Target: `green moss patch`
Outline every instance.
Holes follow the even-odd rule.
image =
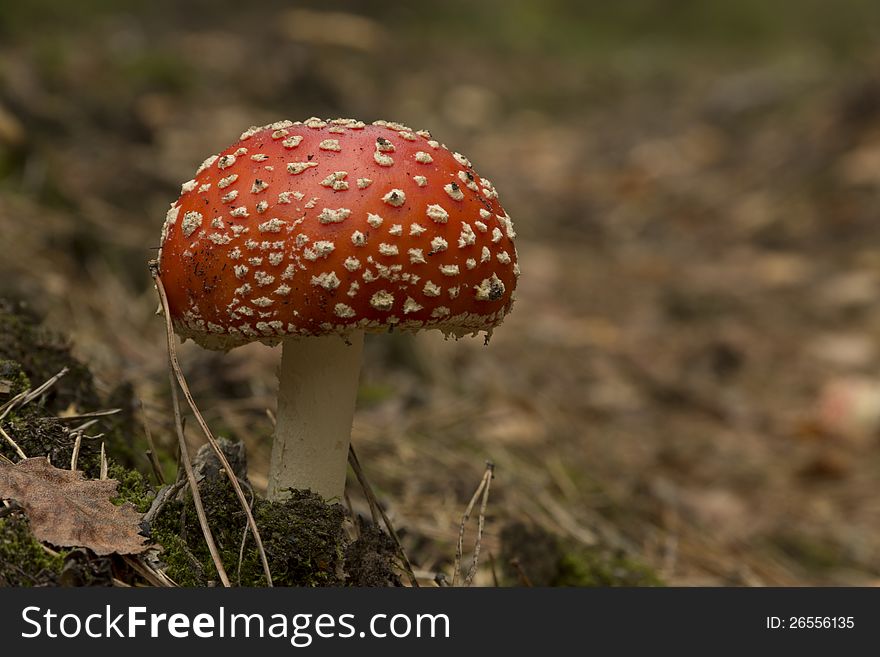
[[[637,559],[622,552],[601,547],[587,547],[570,544],[561,538],[536,527],[530,527],[520,523],[512,523],[502,530],[502,559],[506,583],[537,586],[604,587],[627,586],[664,586],[663,582],[651,568]]]

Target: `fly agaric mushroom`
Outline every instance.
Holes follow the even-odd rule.
[[[439,330],[449,337],[492,332],[511,308],[518,270],[513,227],[491,182],[475,173],[468,159],[435,141],[430,134],[395,123],[310,119],[303,122],[283,121],[245,131],[238,142],[205,160],[171,207],[162,230],[159,269],[176,333],[210,349],[227,350],[252,341],[283,345],[276,427],[269,477],[269,498],[278,499],[290,488],[310,489],[326,498],[342,497],[364,332]]]

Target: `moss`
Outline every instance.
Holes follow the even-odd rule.
[[[572,544],[540,528],[527,526],[521,523],[512,523],[502,530],[502,560],[506,582],[510,584],[523,583],[525,577],[532,586],[608,587],[618,586],[664,586],[663,582],[651,568],[623,552],[602,547],[585,547]]]
[[[145,477],[138,470],[127,468],[115,462],[108,463],[108,477],[118,481],[117,496],[110,500],[115,504],[120,505],[127,502],[132,503],[140,513],[146,513],[156,495],[155,491]]]
[[[0,393],[4,402],[23,392],[31,387],[30,381],[19,363],[16,361],[8,359],[0,360],[0,387]]]
[[[101,419],[100,428],[108,456],[127,466],[147,466],[143,454],[146,448],[133,438],[141,433],[135,431],[133,390],[129,384],[123,383],[114,390],[107,400],[102,400],[96,392],[89,369],[71,356],[69,347],[64,340],[39,326],[39,318],[22,305],[0,299],[0,381],[6,384],[0,391],[0,403],[24,390],[41,384],[65,367],[70,370],[42,396],[23,407],[15,409],[4,421],[4,427],[28,456],[47,455],[55,465],[70,464],[75,439],[67,432],[67,427],[55,417],[60,411],[72,407],[80,411],[90,411],[113,407],[122,409],[120,413]],[[100,443],[83,440],[77,466],[89,476],[98,476]],[[0,441],[0,454],[17,461],[16,451],[4,441]]]
[[[650,567],[620,552],[606,552],[592,547],[562,554],[559,560],[557,576],[550,586],[596,587],[633,586],[641,587],[664,586],[663,582]]]
[[[391,537],[371,523],[363,521],[359,523],[359,537],[346,548],[345,557],[346,583],[351,586],[360,587],[371,587],[400,586],[400,581],[395,569],[394,558],[396,547]]]
[[[49,554],[31,534],[27,518],[21,513],[15,512],[0,519],[0,586],[41,586],[58,584],[64,561],[62,555],[54,556]]]
[[[804,569],[817,574],[827,573],[836,569],[853,565],[840,544],[832,539],[821,537],[812,537],[788,531],[790,532],[780,532],[772,536],[769,541],[771,546],[789,558],[794,560]]]
[[[41,384],[65,367],[69,369],[68,373],[49,390],[43,401],[48,409],[57,412],[72,404],[78,408],[94,409],[99,407],[99,398],[89,369],[71,355],[68,343],[59,336],[41,327],[37,316],[23,305],[0,299],[0,359],[17,361],[34,386]]]
[[[344,584],[344,551],[347,541],[343,530],[344,510],[339,504],[328,505],[318,496],[306,491],[293,491],[292,496],[283,502],[272,502],[258,498],[253,505],[253,513],[261,534],[275,585],[282,586],[331,586]],[[198,522],[191,496],[186,496],[185,501],[174,501],[167,504],[150,528],[152,539],[164,547],[162,557],[170,577],[182,586],[203,586],[218,578]],[[248,535],[239,571],[239,554],[246,524],[246,519],[232,488],[226,480],[214,481],[204,480],[199,486],[208,519],[222,560],[233,583],[245,586],[266,586],[261,561],[252,538]]]

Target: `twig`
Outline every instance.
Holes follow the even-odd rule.
[[[19,446],[5,430],[0,425],[0,434],[13,448],[22,460],[27,458],[27,456]]]
[[[358,520],[355,515],[350,497],[346,489],[343,493],[344,500],[346,504],[352,524],[354,531],[355,536],[359,538],[361,534],[359,518]]]
[[[466,508],[461,521],[457,547],[453,568],[452,581],[452,586],[455,587],[460,573],[463,552],[463,542],[466,524],[469,519],[475,505],[481,495],[488,486],[488,481],[493,477],[494,465],[492,462],[487,462],[487,468],[475,492]],[[480,527],[477,540],[475,547],[475,561],[478,557],[480,540],[481,540],[482,528]],[[484,503],[487,498],[484,495]],[[469,585],[466,579],[465,585]]]
[[[0,420],[4,419],[14,408],[25,405],[40,395],[53,385],[69,371],[67,367],[64,367],[56,374],[35,389],[27,389],[21,392],[0,406]]]
[[[412,566],[408,558],[396,532],[390,520],[384,510],[378,503],[372,489],[363,472],[353,446],[350,444],[349,449],[348,460],[361,486],[369,504],[376,524],[375,513],[374,509],[377,510],[396,545],[397,551],[406,572],[413,587],[419,587],[417,579],[413,571]]]
[[[92,426],[96,425],[100,421],[97,419],[92,419],[71,429],[70,432],[80,432]]]
[[[487,468],[484,476],[485,482],[478,519],[478,528],[475,543],[472,563],[464,582],[465,586],[471,586],[477,570],[485,522],[485,515],[487,507],[491,482],[494,476],[494,462],[487,461],[486,466]]]
[[[24,396],[20,404],[22,406],[26,405],[41,395],[52,386],[61,378],[69,372],[69,368],[63,367],[60,371],[35,389]]]
[[[72,453],[70,469],[71,471],[75,471],[77,467],[78,458],[80,451],[82,441],[83,433],[82,431],[77,431]]]
[[[143,517],[141,522],[150,527],[154,519],[159,515],[170,499],[180,491],[188,483],[185,477],[179,479],[173,484],[164,486],[159,490],[150,507]]]
[[[497,588],[500,586],[499,580],[496,568],[496,564],[495,559],[493,553],[489,550],[488,555],[490,564],[490,568],[493,582],[493,586]]]
[[[254,536],[255,542],[260,555],[265,576],[269,587],[273,586],[272,578],[267,557],[258,528],[243,491],[237,479],[234,475],[234,471],[212,433],[197,406],[181,369],[178,361],[174,344],[174,334],[170,311],[165,290],[158,271],[158,265],[155,261],[151,261],[150,266],[152,276],[155,282],[164,314],[166,327],[166,335],[169,359],[173,373],[192,411],[204,434],[228,475],[229,480],[247,517],[248,523]],[[187,458],[187,467],[191,468]]]
[[[152,585],[160,587],[177,587],[177,584],[164,573],[154,568],[145,562],[139,557],[124,554],[123,559],[128,565]]]
[[[512,567],[516,570],[517,574],[524,586],[529,587],[534,587],[531,581],[528,577],[523,569],[521,564],[518,558],[514,557],[509,562]]]
[[[166,481],[160,464],[157,457],[152,435],[146,415],[142,401],[138,400],[142,422],[148,446],[147,455],[157,481],[161,485],[165,485]]]
[[[246,523],[243,532],[242,541],[240,547],[239,557],[237,569],[237,585],[241,587],[241,571],[245,548],[249,531],[247,524]],[[251,497],[250,505],[251,509],[254,501],[254,493],[252,488],[250,488]],[[235,476],[230,473],[230,477]]]
[[[218,551],[205,513],[197,483],[189,457],[180,412],[179,398],[173,373],[169,370],[169,375],[172,397],[172,403],[182,462],[184,467],[191,491],[196,512],[206,543],[222,583],[226,587],[230,587],[231,585]]]

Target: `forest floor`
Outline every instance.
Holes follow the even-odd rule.
[[[480,340],[444,341],[440,335],[374,336],[368,342],[353,441],[418,570],[449,572],[463,510],[490,459],[496,464],[483,548],[503,570],[517,553],[518,525],[538,527],[574,550],[602,549],[649,565],[663,582],[676,585],[867,585],[880,578],[880,244],[877,240],[880,181],[880,50],[848,64],[812,48],[740,57],[668,57],[659,65],[648,51],[593,57],[508,50],[475,41],[450,50],[429,30],[391,41],[399,23],[356,19],[333,38],[301,27],[325,17],[274,6],[273,27],[258,27],[254,13],[161,25],[157,14],[106,13],[69,29],[13,38],[0,44],[0,295],[25,301],[71,339],[75,354],[92,369],[102,395],[128,381],[157,442],[174,455],[163,329],[147,268],[168,205],[204,157],[231,142],[248,125],[315,115],[397,120],[431,132],[467,155],[496,185],[515,224],[522,274],[513,311],[485,348]],[[265,486],[279,352],[256,344],[219,355],[186,344],[180,356],[196,397],[218,434],[246,441],[254,486]],[[477,583],[492,583],[490,561],[484,560]]]

